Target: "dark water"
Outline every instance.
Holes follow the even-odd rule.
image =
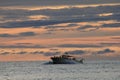
[[[118,61],[90,61],[83,64],[66,64],[68,65],[62,64],[55,65],[49,64],[45,65],[44,62],[37,61],[35,62],[0,62],[0,80],[119,80],[120,78],[120,62]]]

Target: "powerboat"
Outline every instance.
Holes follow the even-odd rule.
[[[52,62],[50,63],[57,64],[76,64],[80,63],[83,64],[84,59],[83,58],[79,60],[78,60],[74,57],[70,55],[67,54],[69,53],[66,53],[60,56],[55,56],[51,57]]]

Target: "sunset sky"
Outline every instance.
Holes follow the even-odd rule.
[[[101,60],[105,59],[120,60],[120,0],[0,0],[0,61],[21,61],[42,60],[48,60],[51,56],[58,55],[62,54],[67,51],[67,52],[78,57],[82,57],[89,60]]]

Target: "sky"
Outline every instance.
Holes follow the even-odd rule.
[[[120,0],[0,0],[0,61],[21,61],[42,60],[49,60],[50,56],[60,55],[66,52],[79,58],[83,57],[84,58],[88,60],[101,60],[105,59],[109,60],[120,60]]]

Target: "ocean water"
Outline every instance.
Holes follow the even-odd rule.
[[[28,62],[0,62],[0,80],[120,80],[120,61],[87,61],[83,64],[59,64],[55,65],[51,64],[43,64],[46,62],[38,61],[30,61]]]

